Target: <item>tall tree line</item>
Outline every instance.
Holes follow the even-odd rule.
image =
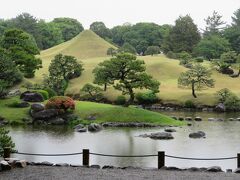
[[[38,19],[28,13],[23,13],[14,18],[5,20],[3,19],[0,20],[0,37],[3,36],[4,32],[9,29],[16,28],[24,31],[28,33],[33,36],[36,42],[39,49],[42,50],[52,47],[63,42],[71,39],[77,35],[82,31],[84,30],[82,24],[75,19],[69,18],[55,18],[53,21],[49,22],[45,22],[44,20]]]

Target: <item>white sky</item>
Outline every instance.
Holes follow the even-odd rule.
[[[231,24],[231,17],[234,11],[240,8],[240,0],[4,0],[0,6],[0,18],[11,18],[23,12],[27,12],[40,19],[44,19],[49,21],[56,17],[70,17],[78,19],[82,23],[85,28],[89,28],[90,24],[95,21],[103,21],[107,27],[112,27],[116,25],[120,25],[126,22],[129,22],[133,24],[137,22],[154,22],[158,24],[174,24],[174,21],[181,15],[190,14],[194,21],[200,28],[204,28],[205,24],[203,19],[212,14],[213,10],[217,11],[222,15],[224,20]]]

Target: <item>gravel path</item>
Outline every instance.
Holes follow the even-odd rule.
[[[200,172],[178,171],[154,170],[127,169],[124,170],[120,169],[100,169],[77,167],[58,167],[36,166],[28,166],[24,169],[16,168],[10,171],[0,172],[0,179],[3,180],[144,180],[148,179],[159,180],[240,180],[240,175],[232,173],[210,173]]]

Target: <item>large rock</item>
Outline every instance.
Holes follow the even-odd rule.
[[[188,121],[192,121],[192,117],[186,117],[185,120]]]
[[[62,125],[66,124],[65,120],[59,117],[55,117],[57,118],[53,118],[48,121],[48,124],[55,125]]]
[[[24,100],[22,101],[33,102],[43,102],[44,100],[43,96],[41,94],[34,92],[27,91],[23,93],[22,93],[20,97],[20,99]]]
[[[205,171],[212,172],[222,172],[222,171],[221,167],[217,166],[213,166],[206,169],[208,170]]]
[[[86,132],[88,130],[83,126],[85,125],[79,124],[74,127],[75,131],[80,132]]]
[[[44,110],[45,109],[45,105],[43,104],[37,103],[35,103],[31,105],[31,109],[33,113],[39,112]]]
[[[92,132],[96,132],[101,130],[102,128],[102,126],[98,124],[94,123],[91,123],[88,127],[88,131]]]
[[[219,103],[214,109],[215,111],[220,112],[225,112],[226,110],[225,105],[223,103]]]
[[[4,170],[11,170],[11,166],[7,161],[3,160],[0,162],[0,165],[3,171]]]
[[[27,162],[24,160],[18,160],[20,161],[16,161],[15,166],[18,167],[23,168],[27,166]]]
[[[202,121],[202,118],[200,117],[195,117],[195,121]]]
[[[34,120],[46,120],[56,117],[58,114],[58,110],[54,109],[49,109],[41,111],[34,113],[32,113],[32,118],[33,116]]]
[[[233,172],[236,173],[240,173],[240,168],[238,168]]]
[[[165,132],[157,132],[159,133],[144,134],[139,136],[142,137],[148,137],[152,139],[159,140],[166,140],[173,139],[174,138],[171,133]]]
[[[205,138],[206,134],[202,131],[197,131],[199,132],[194,132],[189,134],[189,137],[192,138]]]

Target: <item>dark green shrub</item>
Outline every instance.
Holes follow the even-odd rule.
[[[184,107],[187,108],[195,108],[196,107],[193,101],[189,100],[187,100],[186,102],[185,100]]]
[[[204,58],[202,57],[197,57],[193,59],[194,61],[200,63],[204,62]]]
[[[98,102],[102,100],[103,98],[104,100],[103,93],[102,95],[103,90],[98,86],[88,83],[84,85],[80,91],[81,95],[80,98],[81,100],[94,101]]]
[[[115,101],[115,104],[120,105],[125,105],[126,103],[126,97],[121,95],[120,97],[119,95]]]
[[[227,88],[223,88],[225,89],[222,89],[218,91],[217,91],[216,95],[219,103],[224,103],[230,96],[235,95]]]
[[[158,102],[159,99],[158,98],[154,92],[150,91],[148,92],[142,93],[138,93],[136,94],[136,98],[139,104],[144,105],[152,104]]]
[[[168,51],[166,55],[168,58],[173,59],[177,59],[177,55],[173,52],[172,51]]]
[[[43,90],[36,90],[32,91],[40,94],[41,94],[45,100],[49,99],[49,93],[47,91]]]
[[[0,128],[0,156],[3,156],[3,149],[6,147],[10,147],[12,150],[13,152],[13,148],[15,147],[15,145],[12,140],[10,136],[8,135],[9,133],[9,131],[4,129],[5,128]]]
[[[57,96],[57,93],[52,89],[48,87],[43,89],[45,90],[44,91],[48,92],[49,98],[56,96]]]
[[[240,109],[240,101],[239,97],[238,97],[235,95],[230,95],[226,100],[224,103],[225,106],[227,110],[234,111],[239,111]]]
[[[191,54],[188,53],[184,51],[176,54],[178,59],[183,60],[190,60],[192,58]]]

